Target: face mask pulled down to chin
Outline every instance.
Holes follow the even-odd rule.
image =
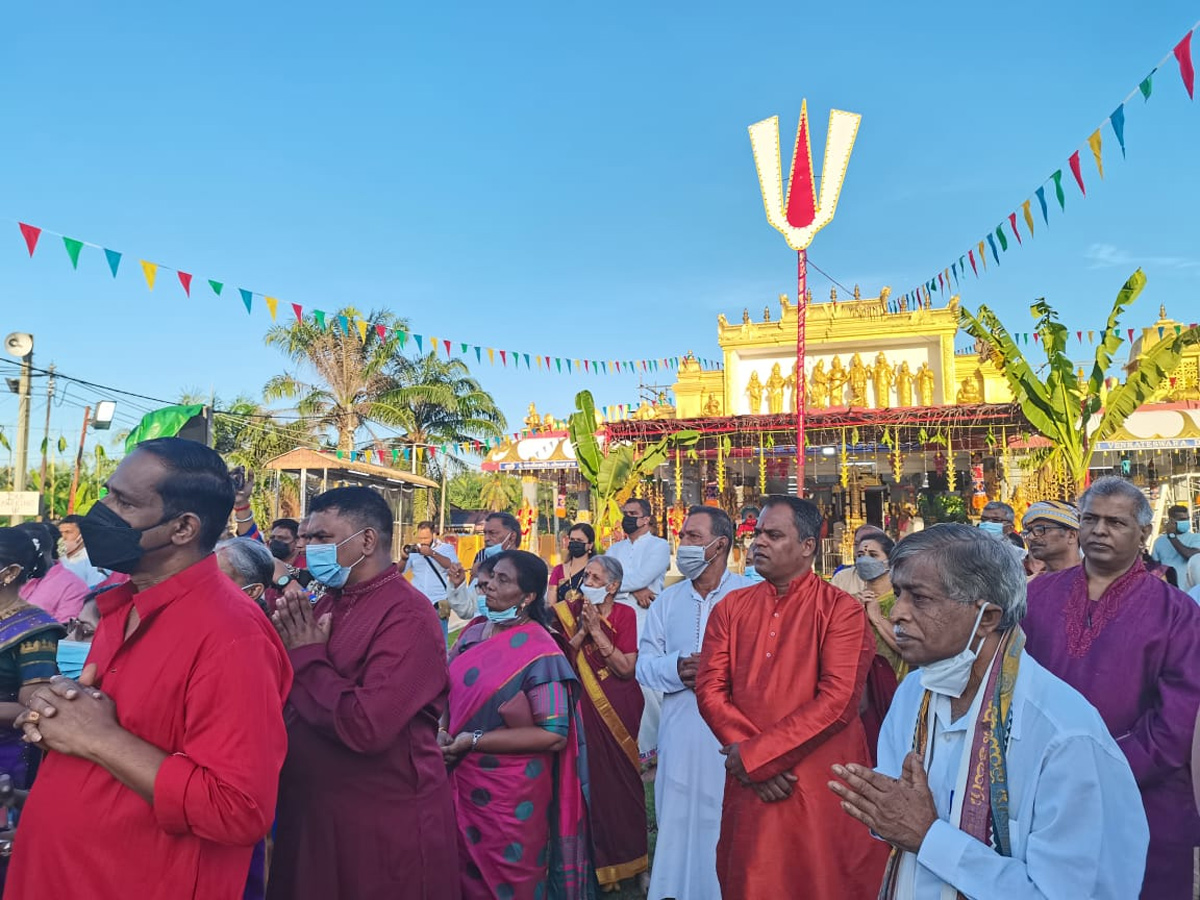
[[[980,608],[964,649],[953,656],[921,667],[919,671],[922,686],[933,693],[956,699],[962,696],[969,682],[972,669],[983,641],[979,641],[979,647],[972,649],[984,612],[990,604],[984,603]]]

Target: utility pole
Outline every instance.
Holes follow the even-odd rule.
[[[5,338],[5,347],[10,354],[21,358],[21,368],[18,387],[18,426],[14,465],[14,491],[19,493],[26,490],[30,423],[30,404],[33,350],[33,336],[25,333],[12,333]],[[25,517],[13,515],[10,520],[12,525],[20,524]]]
[[[49,454],[50,424],[52,404],[55,388],[55,381],[54,377],[55,367],[52,363],[48,368],[48,376],[46,399],[46,411],[44,425],[44,434],[39,482],[42,495],[42,502],[43,518],[53,518],[53,493],[47,489],[48,459]]]
[[[84,415],[79,446],[75,463],[68,503],[68,514],[74,514],[75,508],[76,495],[82,466],[85,442],[91,415],[91,406],[86,406]]]

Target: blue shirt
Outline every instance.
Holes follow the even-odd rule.
[[[1154,560],[1161,564],[1170,566],[1175,570],[1177,578],[1177,586],[1182,590],[1186,588],[1186,581],[1187,559],[1177,551],[1171,542],[1170,537],[1174,536],[1187,548],[1200,548],[1200,534],[1188,532],[1181,534],[1173,534],[1165,533],[1159,536],[1154,543],[1151,555]]]

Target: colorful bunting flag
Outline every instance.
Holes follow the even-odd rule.
[[[1024,219],[1031,237],[1034,237],[1034,223],[1031,211],[1031,201],[1027,198],[1022,204],[1022,208]]]
[[[1058,169],[1051,176],[1054,182],[1056,198],[1060,205],[1060,209],[1065,211],[1065,194],[1062,185],[1062,170]]]
[[[317,323],[319,330],[323,331],[326,329],[325,312],[321,310],[313,310],[313,316]]]
[[[1048,209],[1045,197],[1045,189],[1044,185],[1038,187],[1035,192],[1037,198],[1039,202],[1041,211],[1043,215],[1044,224],[1048,226]]]
[[[177,270],[177,276],[179,281],[185,292],[186,296],[190,297],[190,290],[192,278],[192,274]]]
[[[1144,100],[1148,101],[1152,92],[1152,79],[1157,69],[1157,67],[1151,71],[1139,85],[1139,89],[1144,97]]]
[[[141,265],[149,291],[153,290],[156,278],[158,266],[157,264],[142,260]]]
[[[1068,159],[1069,166],[1082,194],[1086,197],[1086,189],[1082,178],[1081,169],[1080,152],[1077,150],[1072,153]]]
[[[1118,141],[1122,153],[1122,157],[1125,158],[1126,152],[1124,136],[1124,125],[1125,121],[1124,106],[1123,102],[1111,115],[1109,120],[1115,136]]]
[[[980,240],[978,244],[979,257],[985,271],[986,271],[986,255],[984,245],[984,241]]]
[[[267,296],[268,297],[264,297],[264,302],[269,312],[272,321],[276,320],[277,300],[276,298]]]
[[[117,275],[122,255],[120,252],[115,251],[105,248],[104,253],[114,279]]]
[[[992,252],[995,261],[998,266],[999,261],[997,252],[994,240],[992,234],[989,233],[986,238]]]
[[[253,295],[251,291],[244,289],[238,289],[248,314],[252,312],[252,299]]]
[[[356,324],[359,334],[361,343],[365,344],[367,337],[369,327],[369,323],[365,320],[361,319],[357,319],[355,324]]]
[[[969,250],[968,255],[972,269],[974,273],[977,278],[979,277],[978,270],[975,259],[973,250]]]
[[[1016,213],[1014,212],[1009,214],[1009,220],[1012,231],[1017,240],[1019,245],[1023,244],[1016,221]]]
[[[1179,66],[1181,77],[1190,99],[1193,98],[1195,74],[1191,54],[1191,48],[1192,32],[1189,33],[1177,44],[1173,51]]]
[[[1003,226],[1002,224],[996,228],[995,233],[1000,242],[1003,251],[1007,252],[1008,246],[1008,242],[1003,230]],[[995,249],[993,244],[993,253],[995,253]],[[997,258],[997,264],[998,262],[998,256]]]
[[[291,306],[298,324],[303,322],[303,309],[301,305],[296,303],[292,303]]]
[[[224,286],[222,282],[214,281],[216,280],[209,279],[208,282],[211,288],[216,295],[220,296]]]
[[[30,258],[33,257],[42,229],[25,223],[18,223],[19,227],[27,246]]]
[[[1102,139],[1100,130],[1098,129],[1089,137],[1087,142],[1093,154],[1099,176],[1103,179],[1103,167],[1101,150],[1102,148]]]
[[[83,242],[75,239],[64,236],[62,239],[67,253],[71,261],[73,269],[77,269],[80,252],[83,246]]]

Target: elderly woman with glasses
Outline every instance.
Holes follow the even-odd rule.
[[[579,596],[553,605],[565,652],[583,685],[583,699],[580,705],[587,744],[592,785],[591,821],[596,875],[604,891],[618,891],[622,880],[635,877],[648,869],[645,799],[637,741],[644,705],[642,690],[635,679],[638,634],[636,613],[631,607],[615,602],[624,575],[621,563],[609,555],[599,555],[587,562]]]
[[[275,582],[275,559],[268,548],[260,542],[251,538],[240,537],[221,542],[216,548],[218,566],[238,587],[266,613],[270,613],[264,601],[265,591]]]

